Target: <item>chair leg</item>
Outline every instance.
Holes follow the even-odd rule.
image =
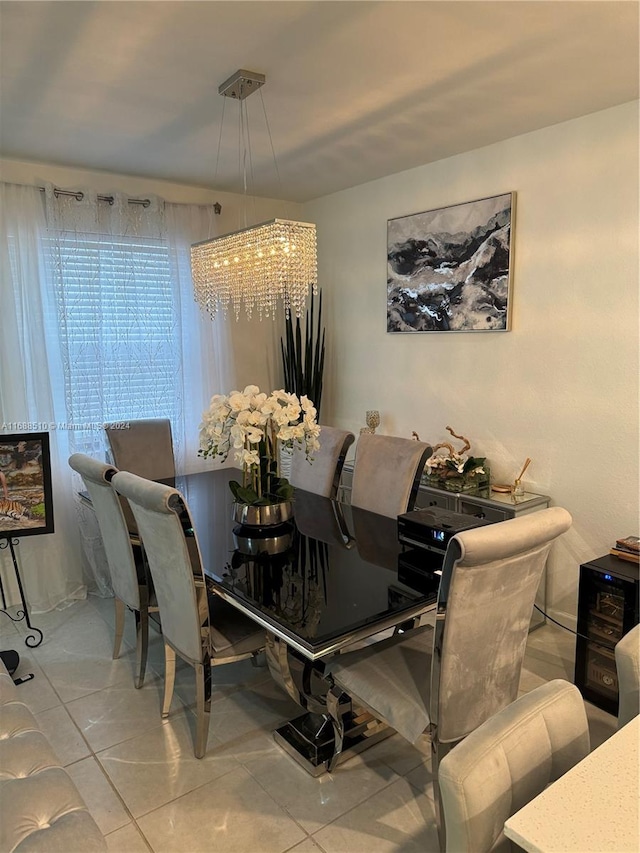
[[[149,619],[147,606],[143,606],[140,611],[135,610],[136,632],[136,669],[135,688],[141,688],[143,684],[145,675],[148,651]]]
[[[174,650],[166,643],[164,644],[165,658],[165,672],[164,693],[162,711],[162,717],[165,718],[169,716],[169,711],[173,694],[175,678],[176,660],[176,655]]]
[[[331,686],[327,693],[326,700],[326,705],[330,720],[333,727],[334,735],[334,751],[332,756],[327,763],[327,768],[328,772],[333,772],[343,748],[345,731],[344,726],[345,703],[340,699],[346,695],[335,686]]]
[[[444,818],[438,777],[439,765],[442,760],[451,749],[451,744],[444,744],[439,741],[433,732],[431,742],[432,771],[434,794],[434,803],[436,824],[438,835],[440,851],[444,853],[446,849],[446,828]]]
[[[211,699],[211,669],[210,660],[207,656],[201,664],[195,664],[196,690],[196,710],[197,718],[196,722],[195,757],[202,758],[206,752],[208,735]]]
[[[125,606],[123,601],[116,596],[114,596],[115,618],[115,632],[113,652],[113,658],[115,661],[119,657],[124,628]]]

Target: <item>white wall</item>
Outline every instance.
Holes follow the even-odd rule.
[[[326,300],[329,348],[323,418],[357,434],[368,408],[381,410],[381,432],[407,436],[415,429],[422,439],[435,443],[447,439],[446,424],[470,438],[474,454],[488,457],[495,481],[513,481],[527,455],[534,459],[524,479],[527,489],[549,495],[573,514],[574,526],[553,551],[547,588],[552,610],[566,616],[574,614],[579,563],[607,552],[617,537],[638,533],[638,104],[627,104],[318,199],[304,206],[304,217],[318,225],[319,273]],[[507,333],[386,334],[386,219],[510,191],[517,192],[512,330]]]
[[[381,409],[381,432],[409,436],[415,429],[425,441],[445,440],[447,424],[470,438],[474,454],[488,456],[495,480],[512,480],[527,455],[533,459],[524,481],[528,489],[549,495],[573,514],[574,527],[552,553],[548,588],[551,611],[569,618],[574,614],[579,563],[605,553],[617,537],[638,532],[638,104],[627,104],[321,198],[301,208],[272,200],[257,200],[255,222],[278,215],[318,222],[320,284],[324,289],[328,347],[322,420],[359,432],[367,408]],[[386,333],[386,219],[514,190],[517,194],[512,332],[390,335]],[[7,160],[0,161],[2,180],[36,184],[50,181],[66,189],[85,185],[100,192],[155,193],[172,202],[223,203],[219,234],[239,227],[240,196],[166,182]],[[232,328],[238,385],[274,386],[280,378],[279,323],[243,320]]]

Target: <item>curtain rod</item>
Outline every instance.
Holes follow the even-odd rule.
[[[84,197],[84,191],[73,191],[60,189],[54,187],[53,191],[56,198],[59,196],[64,196],[73,197],[80,202]],[[133,204],[139,204],[146,208],[150,206],[151,202],[149,199],[128,198],[128,203]],[[114,196],[107,196],[98,194],[96,199],[109,203],[111,206],[114,202]],[[222,205],[218,202],[213,203],[214,213],[218,215],[222,212]],[[45,192],[45,187],[39,186],[38,188],[41,192]]]

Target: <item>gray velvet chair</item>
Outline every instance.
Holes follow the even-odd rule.
[[[336,497],[342,470],[348,448],[355,440],[354,434],[348,431],[322,425],[319,438],[320,448],[313,454],[312,461],[306,458],[304,448],[294,444],[289,482],[294,486],[332,499]]]
[[[194,751],[198,759],[206,753],[211,699],[211,666],[254,657],[265,647],[265,633],[251,620],[216,595],[207,598],[199,546],[193,526],[184,521],[190,517],[188,507],[182,495],[174,488],[148,480],[127,472],[115,474],[112,482],[116,491],[128,500],[142,536],[159,606],[165,646],[165,683],[162,716],[168,716],[174,687],[176,654],[195,668],[197,718]]]
[[[505,821],[586,756],[590,748],[588,724],[583,700],[578,689],[567,681],[554,680],[524,695],[486,721],[442,759],[439,769],[439,780],[448,853],[513,853],[520,848],[505,837],[503,830]]]
[[[399,437],[364,433],[358,438],[352,484],[351,503],[363,509],[393,518],[413,508],[426,461],[432,453],[432,448],[425,443]]]
[[[342,511],[342,505],[321,495],[303,490],[296,493],[295,504],[295,517],[297,530],[303,535],[324,543],[349,548],[354,544]]]
[[[114,463],[119,470],[134,473],[149,480],[174,480],[176,475],[172,439],[171,424],[169,419],[155,419],[129,420],[127,428],[119,428],[118,424],[105,426],[105,430]]]
[[[127,420],[125,428],[121,428],[119,423],[105,426],[105,431],[113,463],[119,470],[133,473],[150,480],[163,480],[174,486],[176,473],[170,419],[161,419]],[[122,500],[122,507],[128,528],[135,536],[138,532],[134,517],[126,501]]]
[[[622,727],[640,713],[640,624],[633,628],[616,644],[614,652],[618,678],[619,699],[618,728]]]
[[[138,689],[144,684],[148,647],[149,613],[159,610],[152,600],[153,596],[146,573],[140,539],[133,541],[126,522],[120,501],[110,485],[117,469],[79,453],[71,456],[68,461],[71,468],[81,476],[92,502],[106,553],[114,593],[115,611],[115,630],[113,659],[118,659],[124,627],[125,606],[134,612],[136,627],[136,666],[135,685]]]
[[[549,508],[507,521],[461,532],[450,540],[444,560],[438,596],[435,627],[424,625],[361,649],[340,655],[327,662],[326,673],[332,683],[327,694],[327,707],[335,732],[335,751],[327,769],[333,770],[343,749],[344,719],[358,706],[389,725],[414,744],[425,731],[431,738],[434,779],[440,759],[451,747],[516,698],[534,600],[552,542],[571,527],[571,516],[562,508]]]

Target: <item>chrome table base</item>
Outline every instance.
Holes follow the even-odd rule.
[[[274,680],[307,712],[274,730],[275,741],[310,774],[317,777],[328,771],[327,766],[334,754],[334,736],[332,724],[326,708],[326,696],[327,686],[322,674],[323,666],[321,661],[311,662],[292,652],[287,643],[268,633],[265,651],[268,665]],[[345,715],[345,733],[343,750],[337,762],[342,763],[354,755],[393,734],[394,730],[377,720],[366,711],[356,710]]]
[[[329,719],[320,715],[307,713],[288,722],[274,731],[274,739],[288,754],[312,776],[317,777],[327,772],[327,765],[333,755],[334,745],[333,729]],[[341,763],[393,734],[394,730],[366,714],[368,719],[355,718],[345,721],[345,745],[337,763]]]

